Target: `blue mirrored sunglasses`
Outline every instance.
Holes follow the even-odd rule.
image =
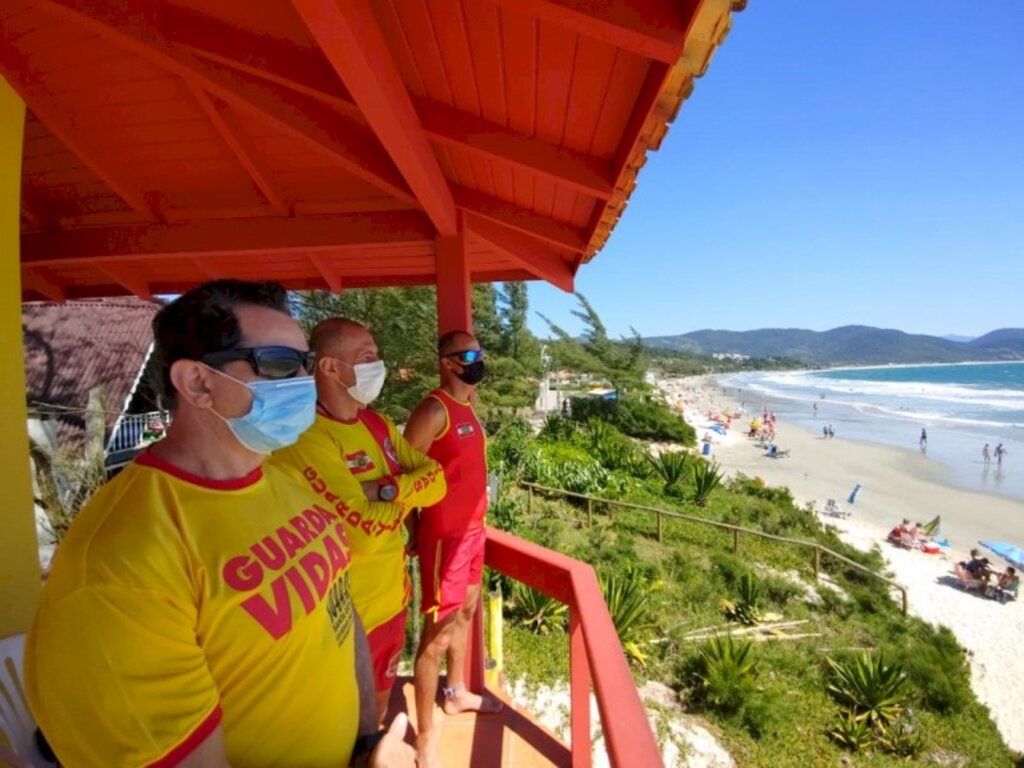
[[[484,359],[485,355],[484,350],[480,349],[469,349],[443,355],[449,357],[456,358],[460,364],[471,364]]]

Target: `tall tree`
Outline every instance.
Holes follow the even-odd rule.
[[[473,285],[472,290],[472,309],[474,332],[481,346],[490,354],[501,354],[504,348],[502,322],[498,312],[497,301],[497,291],[493,283],[482,283]]]

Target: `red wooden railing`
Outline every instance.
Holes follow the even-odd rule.
[[[663,765],[660,752],[594,571],[590,565],[499,530],[487,527],[486,565],[567,605],[569,612],[570,700],[571,765],[575,768],[590,768],[591,758],[589,692],[593,682],[610,764],[616,767],[637,766],[654,767]],[[484,659],[482,610],[478,610],[470,641],[467,676],[473,690],[483,689]]]

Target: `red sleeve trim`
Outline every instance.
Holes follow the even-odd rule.
[[[220,724],[222,717],[222,712],[219,704],[183,741],[158,760],[149,764],[149,768],[172,768],[176,766],[198,748],[213,732]]]
[[[152,468],[166,473],[180,480],[202,487],[215,490],[241,490],[254,484],[262,478],[262,468],[258,467],[246,475],[240,477],[223,480],[214,479],[193,474],[163,459],[157,457],[147,448],[135,458],[135,463],[141,466]]]

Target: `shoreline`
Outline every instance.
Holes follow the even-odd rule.
[[[953,565],[982,539],[1016,543],[1024,531],[1024,502],[998,495],[964,489],[941,482],[941,464],[913,450],[836,437],[829,440],[781,417],[776,426],[776,445],[791,452],[786,458],[771,459],[744,434],[752,414],[743,414],[723,436],[712,431],[711,459],[717,462],[728,478],[738,473],[761,478],[770,486],[787,486],[800,507],[812,502],[819,513],[830,497],[852,515],[847,518],[823,518],[823,523],[835,526],[847,543],[867,551],[878,545],[895,580],[908,587],[910,613],[930,623],[949,627],[968,653],[973,691],[987,707],[1010,749],[1024,753],[1024,657],[1018,644],[1024,635],[1024,598],[1004,605],[960,590],[951,576]],[[658,381],[673,404],[683,398],[682,414],[697,431],[698,441],[709,429],[708,411],[739,411],[738,403],[708,375]],[[904,517],[925,523],[941,514],[939,537],[949,539],[951,546],[937,555],[897,549],[885,543],[886,533]],[[862,486],[854,504],[846,500],[857,483]],[[994,566],[1001,570],[1007,564],[988,552]]]

